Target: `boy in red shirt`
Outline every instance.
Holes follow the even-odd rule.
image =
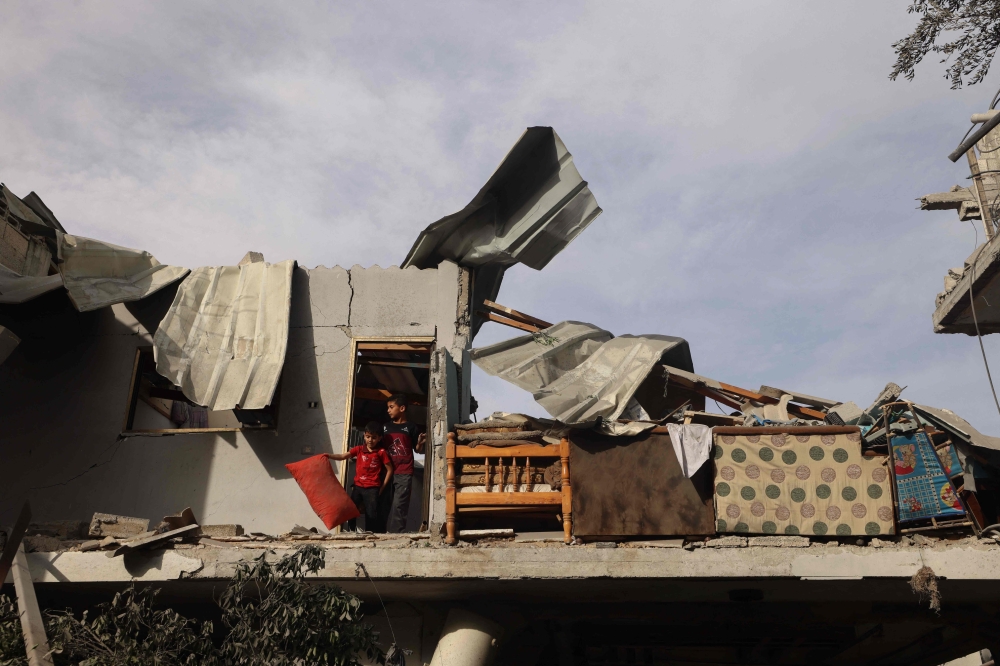
[[[404,394],[395,394],[387,401],[387,412],[391,422],[384,426],[384,441],[396,473],[393,480],[391,506],[388,513],[387,531],[391,533],[400,533],[405,531],[411,496],[412,478],[414,471],[414,452],[423,453],[425,442],[425,434],[420,432],[421,428],[407,419],[408,400]]]
[[[378,509],[378,497],[389,485],[393,476],[393,464],[386,451],[378,446],[382,438],[382,425],[373,421],[366,426],[364,436],[364,446],[355,446],[346,453],[340,454],[326,454],[329,459],[338,461],[356,458],[354,482],[350,497],[360,512],[364,512],[366,530],[373,531],[379,522]],[[353,531],[356,523],[353,519],[348,522],[347,529]],[[384,480],[380,478],[383,470],[386,470]]]

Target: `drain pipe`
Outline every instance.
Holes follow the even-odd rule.
[[[447,615],[441,635],[432,659],[430,666],[489,666],[495,657],[499,641],[503,631],[500,625],[475,613],[460,609],[451,609]]]

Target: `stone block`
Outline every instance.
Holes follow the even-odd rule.
[[[638,541],[631,542],[631,545],[635,547],[648,548],[683,548],[685,541],[682,537],[678,539],[665,539]]]
[[[720,548],[741,547],[747,547],[747,537],[733,536],[725,536],[718,538],[708,540],[704,545],[708,547]]]
[[[201,535],[210,538],[244,536],[244,528],[238,524],[223,524],[221,525],[202,525],[200,528]]]
[[[99,513],[95,513],[89,527],[89,536],[96,537],[130,538],[148,531],[149,519]]]

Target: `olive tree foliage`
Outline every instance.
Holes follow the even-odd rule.
[[[377,644],[377,634],[370,625],[362,624],[361,603],[359,599],[332,585],[308,584],[303,574],[318,572],[324,565],[325,551],[317,546],[307,546],[273,564],[262,555],[251,564],[240,564],[234,578],[219,600],[227,633],[219,652],[225,664],[289,666],[304,664],[327,664],[335,666],[355,666],[358,655],[363,653],[370,659],[380,661],[385,658]]]
[[[907,13],[920,15],[919,21],[912,33],[892,45],[897,58],[889,77],[892,81],[901,75],[909,80],[913,80],[915,67],[930,53],[942,55],[941,64],[949,63],[945,70],[945,78],[950,80],[952,89],[961,88],[964,82],[971,85],[981,82],[987,74],[1000,41],[1000,0],[912,0]]]
[[[378,635],[371,626],[362,622],[361,601],[336,586],[307,582],[306,576],[323,568],[326,551],[312,544],[270,563],[266,553],[237,567],[236,573],[218,600],[224,630],[216,633],[212,622],[188,619],[173,610],[156,606],[157,589],[150,587],[136,589],[133,585],[79,618],[70,611],[45,612],[47,633],[56,665],[105,666],[174,666],[191,665],[220,666],[358,666],[360,654],[377,663],[385,663],[385,656],[377,644]],[[9,598],[0,595],[0,666],[26,666],[25,649],[16,607]]]
[[[9,598],[4,595],[0,595],[0,666],[27,666],[25,647],[16,604]]]

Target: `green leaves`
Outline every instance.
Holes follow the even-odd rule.
[[[359,654],[383,664],[385,656],[377,644],[378,634],[370,625],[362,623],[361,600],[331,584],[307,581],[307,576],[317,574],[325,566],[325,550],[310,544],[271,563],[267,558],[273,551],[238,565],[234,576],[218,601],[225,630],[217,635],[212,622],[185,618],[172,609],[156,608],[157,589],[128,587],[110,602],[98,605],[92,620],[86,611],[78,619],[70,610],[47,613],[47,631],[57,664],[85,664],[89,666],[231,666],[303,666],[308,665],[357,666]],[[0,596],[0,666],[26,666],[25,651],[16,606],[6,596]]]
[[[894,81],[900,74],[909,80],[913,80],[915,67],[929,53],[942,54],[941,64],[952,61],[945,71],[945,77],[950,80],[952,89],[961,88],[965,81],[972,85],[983,80],[987,73],[1000,41],[1000,0],[913,0],[908,9],[908,13],[920,15],[920,20],[911,34],[893,44],[897,59],[889,78]],[[943,44],[936,44],[943,33],[952,39]]]

